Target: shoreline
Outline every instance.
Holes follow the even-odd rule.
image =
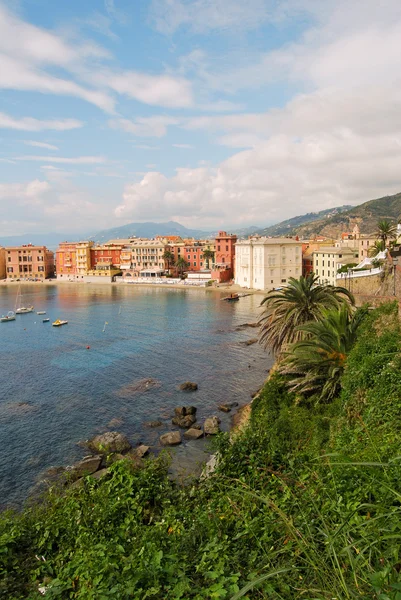
[[[175,289],[184,290],[193,289],[216,292],[234,292],[243,293],[247,295],[266,295],[268,290],[262,290],[243,288],[236,284],[217,284],[210,286],[205,286],[189,285],[173,283],[136,283],[98,282],[100,283],[73,281],[62,281],[54,279],[47,279],[42,281],[28,281],[4,280],[0,281],[0,286],[8,287],[12,284],[24,285],[38,285],[36,286],[51,285],[76,285],[80,286],[87,285],[94,286],[98,285],[105,286],[128,287],[137,288],[143,287],[147,288],[170,289]]]

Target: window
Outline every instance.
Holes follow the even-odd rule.
[[[316,266],[320,265],[319,264],[318,260],[316,260]]]
[[[8,257],[8,262],[11,262],[11,257]]]
[[[286,279],[282,279],[281,282],[282,283],[286,283]]]
[[[44,266],[39,266],[38,269],[39,272],[44,272]]]
[[[221,260],[222,260],[222,263],[225,263],[225,259],[223,256]]]
[[[273,284],[273,280],[271,280],[271,284]]]
[[[325,264],[324,259],[322,262],[322,265],[324,268]]]
[[[220,253],[220,245],[218,245],[217,249]]]
[[[7,272],[12,273],[13,273],[13,267],[8,267],[7,270]]]
[[[190,260],[191,258],[191,256],[189,255],[187,255],[187,259]]]
[[[322,276],[324,277],[325,273],[324,274],[324,269],[322,272]]]
[[[196,261],[195,263],[194,261],[193,266],[196,267],[197,265]]]
[[[226,248],[226,252],[228,252],[229,248],[227,244]]]
[[[342,258],[342,255],[340,253],[339,258]]]

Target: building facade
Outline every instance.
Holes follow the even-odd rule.
[[[215,239],[215,258],[212,273],[212,278],[220,282],[226,282],[233,279],[235,270],[235,245],[237,241],[237,236],[233,234],[228,234],[224,231],[219,231]]]
[[[78,276],[77,265],[76,242],[61,242],[56,252],[56,271],[57,279],[66,280],[74,279]]]
[[[5,279],[6,277],[6,251],[4,247],[0,247],[0,279]]]
[[[269,290],[287,285],[289,277],[299,278],[302,273],[302,242],[288,238],[263,238],[254,236],[247,240],[238,241],[235,245],[235,284],[251,289]]]
[[[357,255],[357,250],[347,247],[340,248],[334,247],[323,247],[313,252],[313,271],[318,277],[318,284],[336,285],[337,275],[338,269],[347,264],[358,262]]]
[[[45,246],[36,246],[30,244],[26,245],[5,248],[6,268],[6,275],[7,279],[45,279],[53,276],[55,268],[54,257],[54,253]]]

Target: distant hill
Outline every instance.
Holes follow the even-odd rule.
[[[295,235],[300,227],[306,224],[308,225],[316,222],[320,223],[326,221],[335,216],[337,216],[352,208],[350,205],[344,205],[339,207],[324,210],[317,212],[308,213],[303,215],[297,216],[257,231],[260,235],[276,237],[281,236]]]
[[[354,225],[358,224],[361,233],[371,233],[376,230],[378,221],[385,219],[396,222],[401,215],[401,192],[391,196],[387,196],[377,199],[371,200],[352,208],[324,218],[311,220],[303,223],[293,228],[291,234],[306,238],[316,234],[323,235],[329,237],[338,237],[342,232],[351,231]]]
[[[62,241],[78,241],[85,238],[84,234],[64,234],[52,233],[34,234],[30,233],[14,236],[2,236],[0,233],[0,246],[17,246],[25,244],[44,245],[54,251]]]
[[[187,238],[194,238],[205,239],[212,233],[201,230],[189,229],[174,221],[170,221],[163,223],[148,222],[140,223],[132,223],[118,227],[105,230],[96,233],[90,236],[90,239],[100,242],[105,242],[111,239],[125,239],[131,237],[135,237],[152,238],[158,235],[175,235]]]

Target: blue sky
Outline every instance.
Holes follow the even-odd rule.
[[[175,219],[187,226],[200,228],[235,227],[275,222],[302,213],[344,204],[353,204],[401,190],[401,3],[397,0],[384,0],[379,5],[371,0],[239,0],[97,0],[58,2],[51,0],[0,1],[0,233],[8,235],[49,230],[72,233],[87,232],[135,221]]]

